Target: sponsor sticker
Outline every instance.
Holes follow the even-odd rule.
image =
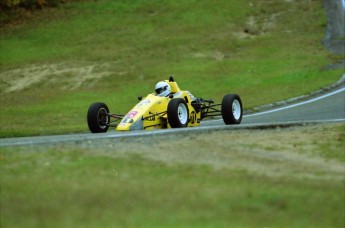
[[[140,107],[146,105],[147,105],[151,102],[150,101],[149,99],[144,99],[146,100],[142,100],[138,105]]]
[[[125,118],[128,118],[133,119],[138,113],[138,111],[130,111],[126,116]]]

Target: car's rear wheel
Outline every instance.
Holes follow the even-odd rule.
[[[233,124],[240,124],[242,119],[243,111],[242,102],[240,98],[237,94],[228,94],[223,97],[221,109],[222,116],[224,123],[228,125]]]
[[[108,115],[109,111],[107,105],[103,103],[97,102],[98,103],[93,103],[89,108],[87,115],[87,120],[89,128],[92,133],[100,133],[105,132],[107,131],[109,127],[109,123],[110,119]]]
[[[167,112],[168,121],[171,127],[174,128],[178,128],[185,127],[188,125],[189,117],[189,112],[188,107],[185,100],[181,98],[171,99],[168,105]]]

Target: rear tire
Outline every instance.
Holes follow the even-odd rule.
[[[100,133],[105,132],[107,131],[109,127],[109,123],[110,119],[108,115],[109,111],[107,105],[103,103],[97,102],[98,103],[93,103],[89,108],[87,115],[87,119],[88,125],[89,128],[92,133]]]
[[[223,97],[221,109],[222,116],[223,120],[226,125],[235,124],[240,124],[242,119],[243,110],[242,103],[240,97],[236,94],[228,94]]]
[[[187,104],[185,100],[181,98],[177,98],[170,100],[170,102],[168,104],[167,113],[168,121],[171,127],[174,128],[178,128],[187,127],[189,120],[189,112]]]

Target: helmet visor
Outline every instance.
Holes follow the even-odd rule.
[[[165,87],[158,88],[155,90],[157,94],[161,94],[163,92],[167,89],[167,86],[163,86]]]

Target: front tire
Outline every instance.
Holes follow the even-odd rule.
[[[108,115],[109,111],[107,105],[103,103],[97,102],[98,103],[93,103],[89,108],[88,110],[87,117],[88,126],[91,132],[94,133],[100,133],[105,132],[107,131],[109,127],[109,123],[110,119]]]
[[[168,104],[167,113],[168,121],[171,127],[174,128],[178,128],[187,127],[189,119],[189,112],[188,107],[185,100],[181,98],[175,98],[177,99],[172,99]]]
[[[242,102],[240,98],[237,94],[228,94],[223,97],[221,109],[222,116],[223,120],[226,125],[235,124],[240,124],[242,119],[243,111]]]

